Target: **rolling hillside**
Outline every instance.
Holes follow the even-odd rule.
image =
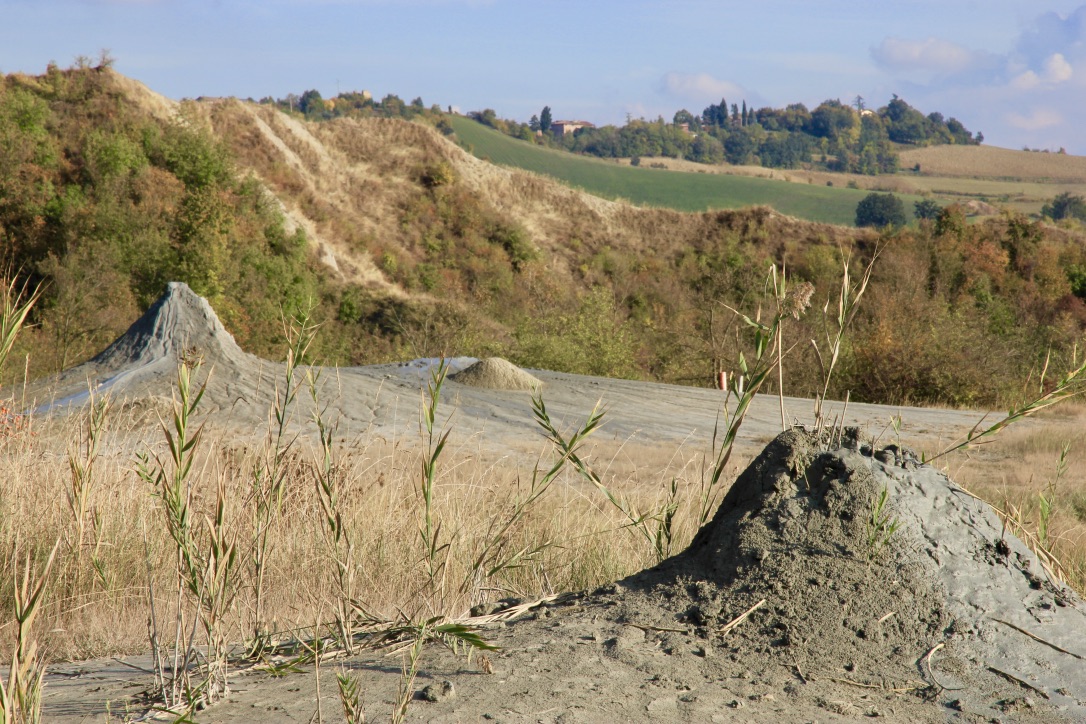
[[[227,98],[172,104],[108,70],[75,70],[42,77],[6,76],[0,99],[0,193],[0,237],[29,284],[44,282],[47,292],[18,356],[28,355],[31,377],[86,360],[113,338],[171,281],[183,281],[207,299],[243,349],[271,358],[283,354],[282,319],[312,309],[320,331],[311,356],[329,364],[352,365],[446,355],[499,356],[533,368],[704,385],[758,351],[732,309],[764,317],[777,303],[766,295],[771,268],[814,286],[811,311],[788,316],[783,341],[792,352],[783,376],[786,391],[807,396],[821,389],[821,366],[809,342],[826,338],[846,262],[855,280],[877,249],[882,252],[829,393],[858,400],[991,404],[1019,399],[1022,382],[1052,355],[1050,369],[1060,368],[1078,348],[1086,322],[1086,241],[1074,227],[1059,228],[1011,214],[971,223],[956,209],[937,225],[901,230],[891,236],[784,215],[782,209],[850,222],[860,190],[633,168],[551,154],[508,139],[503,152],[529,151],[534,173],[477,159],[427,123],[367,116],[310,122],[274,107]],[[663,202],[703,207],[765,202],[755,207],[688,212],[608,200],[547,177],[548,169],[586,188],[610,186],[609,195],[667,194]],[[506,140],[472,123],[461,130],[489,142]]]
[[[535,146],[509,137],[465,117],[455,116],[450,121],[460,140],[478,157],[502,165],[514,167],[546,175],[588,192],[608,198],[625,200],[637,205],[692,211],[739,208],[756,205],[767,205],[784,214],[814,221],[844,225],[853,225],[856,205],[869,191],[722,174],[673,172],[643,167],[636,168]],[[919,197],[902,196],[908,209]]]

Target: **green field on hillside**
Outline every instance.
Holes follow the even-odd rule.
[[[784,214],[814,221],[845,225],[853,225],[856,205],[869,191],[719,174],[703,174],[624,166],[601,160],[539,147],[507,136],[465,117],[450,116],[449,119],[461,142],[470,147],[476,156],[500,165],[510,166],[549,176],[593,194],[612,199],[622,199],[637,205],[670,208],[683,211],[736,208],[754,205],[767,205]],[[913,202],[921,197],[902,196],[910,214]]]

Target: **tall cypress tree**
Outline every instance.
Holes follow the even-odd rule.
[[[550,106],[545,106],[542,110],[539,119],[539,127],[541,131],[545,133],[550,130],[552,123],[552,116]]]

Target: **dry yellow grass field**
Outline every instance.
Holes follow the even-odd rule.
[[[989,146],[972,146],[942,145],[907,150],[900,153],[901,168],[910,169],[920,163],[922,174],[949,177],[959,177],[1071,183],[1081,184],[1086,182],[1086,157],[1055,153],[1019,151]]]
[[[529,598],[592,587],[625,576],[655,561],[651,547],[627,526],[621,514],[570,468],[499,543],[504,556],[533,549],[518,564],[491,575],[471,571],[471,562],[527,493],[536,464],[549,466],[550,456],[539,443],[522,453],[498,457],[478,449],[478,440],[459,438],[454,428],[435,480],[433,507],[444,549],[441,579],[431,588],[419,535],[421,512],[419,468],[424,452],[416,439],[383,442],[361,439],[337,439],[335,473],[340,490],[340,510],[355,547],[359,598],[373,614],[395,618],[399,610],[415,617],[464,616],[471,606],[508,597]],[[74,660],[142,651],[147,648],[148,580],[152,583],[161,626],[174,615],[176,577],[173,550],[159,496],[134,473],[137,452],[164,452],[164,438],[151,425],[137,430],[118,413],[110,415],[90,486],[82,545],[78,539],[78,522],[68,501],[73,472],[63,450],[81,435],[75,418],[11,434],[0,440],[0,475],[8,482],[0,499],[0,543],[7,552],[30,552],[39,564],[57,539],[62,541],[48,605],[39,628],[49,659]],[[265,617],[280,632],[313,625],[317,610],[332,610],[334,568],[322,531],[322,512],[314,488],[314,469],[321,452],[310,438],[293,449],[288,462],[282,511],[273,523],[267,567]],[[230,431],[207,431],[190,480],[195,520],[212,515],[218,481],[224,481],[228,495],[227,528],[240,546],[238,594],[226,623],[229,640],[245,641],[254,626],[253,582],[249,557],[253,550],[252,471],[267,451],[236,444]],[[700,457],[694,450],[663,450],[604,445],[585,454],[616,493],[641,510],[655,510],[666,495],[666,483],[676,479],[680,494],[675,527],[676,551],[693,537],[700,480]],[[0,654],[11,655],[11,577],[0,584]]]
[[[950,457],[945,464],[951,478],[1003,512],[1018,512],[1028,534],[1036,535],[1043,522],[1041,496],[1052,502],[1052,510],[1048,525],[1048,546],[1062,562],[1071,575],[1070,583],[1080,592],[1086,590],[1086,464],[1086,405],[1078,401],[1071,401],[1041,414],[1027,424],[1011,428],[990,443]],[[1066,448],[1066,455],[1061,469],[1061,458]]]
[[[651,163],[665,170],[689,173],[724,174],[781,180],[803,184],[843,186],[851,185],[860,189],[901,194],[931,195],[944,204],[978,199],[1023,213],[1039,213],[1042,206],[1060,192],[1086,196],[1086,157],[1054,153],[1019,151],[988,146],[941,145],[900,151],[900,173],[876,176],[795,169],[771,169],[757,166],[709,165],[671,158],[651,159]],[[615,163],[628,164],[630,159],[617,159]],[[912,171],[918,163],[920,173]]]

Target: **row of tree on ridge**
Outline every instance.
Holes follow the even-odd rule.
[[[887,105],[872,111],[859,95],[850,106],[836,99],[826,100],[812,111],[800,102],[781,108],[764,107],[756,110],[745,102],[729,105],[726,99],[705,108],[699,116],[681,108],[668,123],[662,116],[654,121],[629,118],[624,126],[582,126],[570,133],[555,132],[549,105],[526,123],[498,118],[492,108],[468,114],[475,120],[512,136],[582,154],[608,158],[670,157],[710,164],[751,164],[777,168],[793,168],[813,163],[832,171],[869,174],[892,173],[898,170],[897,145],[982,144],[983,133],[972,134],[957,118],[947,119],[938,111],[925,115],[895,95]]]

